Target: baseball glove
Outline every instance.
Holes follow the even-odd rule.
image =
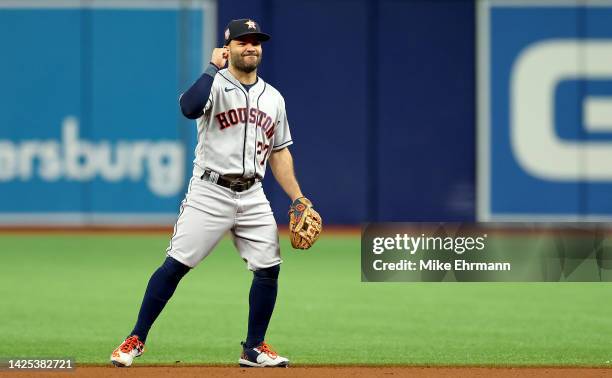
[[[295,200],[292,204],[289,210],[289,230],[293,248],[300,249],[308,249],[316,242],[319,237],[322,230],[322,221],[320,215],[313,209],[312,204],[307,198],[302,197]]]

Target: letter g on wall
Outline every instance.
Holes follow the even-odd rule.
[[[511,147],[517,161],[526,172],[541,179],[557,181],[571,180],[602,181],[612,181],[612,140],[564,140],[555,131],[555,91],[560,82],[567,80],[612,80],[612,39],[551,39],[531,44],[517,58],[513,67],[510,81],[510,131]],[[612,97],[591,97],[584,98],[582,104],[583,124],[586,129],[600,131],[612,131],[612,118],[605,115],[612,114]]]

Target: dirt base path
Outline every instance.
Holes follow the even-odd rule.
[[[494,378],[499,377],[553,377],[557,378],[570,377],[612,377],[612,369],[600,368],[494,368],[482,367],[352,367],[348,366],[338,367],[299,367],[258,369],[252,368],[248,369],[235,367],[210,367],[200,366],[180,367],[162,366],[158,367],[144,366],[120,369],[121,368],[94,366],[78,367],[71,372],[15,371],[0,371],[0,376],[33,377],[39,378],[46,377],[92,377],[96,378],[129,377],[170,377],[174,378],[191,377],[220,377],[263,378],[286,377],[297,378],[306,377],[310,378],[319,377],[354,377],[358,378],[381,377],[389,378],[400,377],[423,377],[427,378],[454,377]]]

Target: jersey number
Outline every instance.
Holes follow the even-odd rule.
[[[262,142],[257,142],[257,155],[262,155],[263,153],[263,159],[264,160],[260,161],[260,165],[263,166],[267,158],[267,155],[270,150],[269,145]]]

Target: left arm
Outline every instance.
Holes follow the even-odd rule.
[[[269,163],[273,174],[276,180],[290,198],[292,202],[301,197],[304,197],[295,176],[292,156],[288,148],[284,148],[277,151],[273,151],[269,158]]]

